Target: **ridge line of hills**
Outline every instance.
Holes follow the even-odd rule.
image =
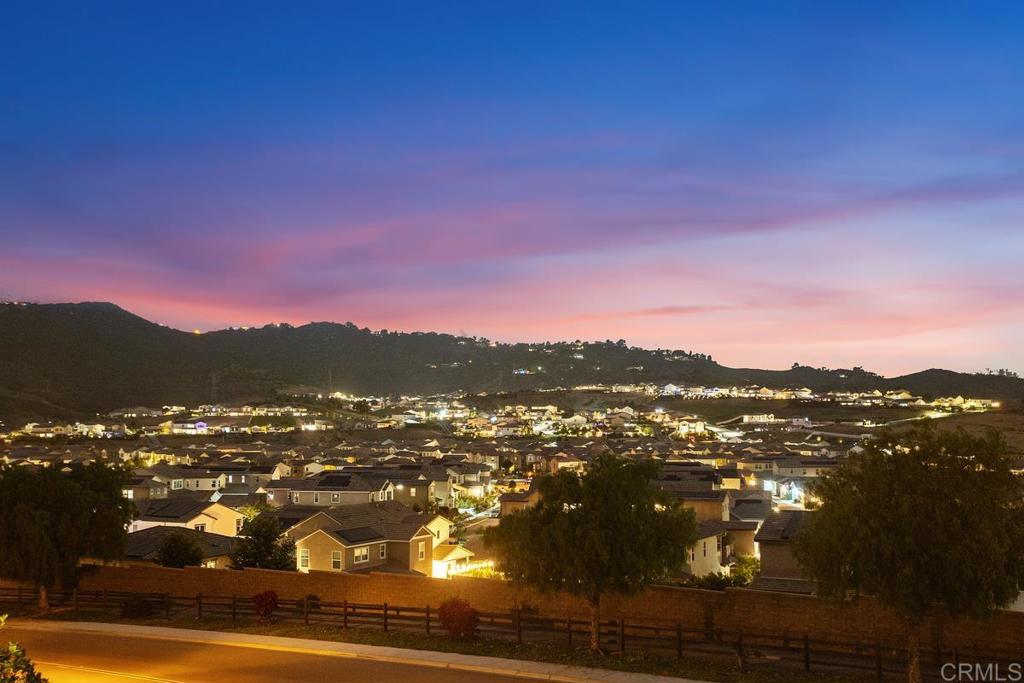
[[[284,386],[311,385],[360,394],[429,394],[456,391],[511,391],[599,383],[656,382],[713,386],[760,385],[774,388],[807,387],[815,391],[904,389],[927,398],[958,395],[1005,400],[1015,404],[1024,399],[1024,380],[1010,376],[972,374],[934,369],[888,379],[859,368],[830,370],[800,366],[787,370],[732,368],[718,364],[708,355],[678,350],[653,350],[630,347],[623,342],[492,343],[485,339],[430,332],[376,332],[348,323],[315,322],[295,327],[287,325],[226,329],[197,335],[154,323],[110,303],[86,302],[50,304],[0,303],[0,420],[82,416],[130,405],[160,405],[271,399]]]

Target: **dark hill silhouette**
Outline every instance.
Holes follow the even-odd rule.
[[[155,324],[111,304],[90,302],[74,304],[0,304],[0,418],[86,415],[128,405],[158,405],[269,399],[284,386],[309,385],[365,394],[436,393],[463,389],[476,392],[639,381],[724,385],[757,384],[774,387],[808,387],[816,390],[901,388],[926,396],[958,394],[1016,400],[1024,395],[1024,379],[933,370],[887,379],[863,370],[827,370],[799,366],[785,371],[726,368],[708,356],[679,350],[649,350],[626,346],[625,342],[494,344],[484,339],[429,332],[400,333],[362,329],[353,324],[317,322],[297,327],[270,325],[259,328],[222,330],[198,335]]]

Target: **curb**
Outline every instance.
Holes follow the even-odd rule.
[[[362,659],[404,665],[447,669],[567,683],[705,683],[701,681],[665,676],[539,662],[424,650],[416,650],[350,643],[190,629],[90,622],[69,622],[11,619],[8,623],[9,628],[38,631],[108,634],[131,638],[142,638],[259,649],[310,655]]]

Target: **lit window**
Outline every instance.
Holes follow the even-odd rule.
[[[354,562],[358,564],[368,562],[369,558],[369,546],[365,546],[354,549]]]
[[[239,517],[241,518],[236,519],[236,533],[237,533],[241,532],[244,522],[244,518]]]
[[[410,495],[411,497],[415,497],[416,495],[416,489],[415,487],[411,487],[410,490]]]
[[[342,570],[342,551],[332,551],[331,558],[332,565],[332,569],[337,570]]]
[[[299,569],[309,569],[309,549],[300,549],[299,554]]]
[[[331,499],[333,503],[341,502],[340,501],[340,494],[338,493],[332,493]]]

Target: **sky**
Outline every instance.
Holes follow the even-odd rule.
[[[780,2],[765,3],[593,2],[4,3],[0,31],[0,298],[37,301],[111,301],[152,320],[184,329],[330,320],[393,330],[436,330],[513,341],[625,338],[632,345],[700,351],[732,366],[783,368],[799,364],[868,368],[891,376],[932,367],[1024,369],[1024,8],[1020,3]]]

